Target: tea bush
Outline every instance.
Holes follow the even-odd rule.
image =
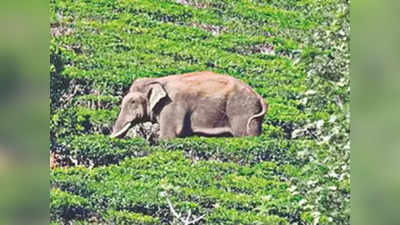
[[[168,203],[185,219],[191,212],[191,218],[204,217],[195,224],[349,224],[350,206],[350,156],[349,133],[350,120],[349,49],[349,0],[272,0],[268,1],[252,0],[157,0],[78,0],[74,1],[50,0],[51,39],[50,44],[50,111],[50,150],[57,155],[61,167],[51,170],[50,213],[51,224],[182,224],[173,214]],[[208,70],[231,75],[251,85],[269,103],[269,110],[262,126],[262,135],[257,137],[235,138],[216,138],[194,137],[164,141],[147,140],[143,138],[112,139],[108,137],[118,113],[121,100],[134,79],[142,77],[158,77],[201,70]]]
[[[56,188],[50,192],[50,212],[52,220],[62,220],[81,219],[86,217],[88,213],[88,204],[86,199],[80,196],[75,195],[62,191]]]
[[[155,219],[150,216],[143,215],[141,214],[122,211],[109,210],[107,216],[106,215],[106,220],[112,224],[118,224],[125,225],[129,224],[146,225],[155,225],[159,224],[159,223],[158,219]]]

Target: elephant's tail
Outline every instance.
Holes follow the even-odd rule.
[[[268,107],[268,105],[265,101],[261,96],[258,96],[260,104],[262,109],[261,108],[261,112],[250,117],[247,124],[247,132],[248,134],[252,133],[250,131],[250,125],[253,120],[264,116],[267,111]]]

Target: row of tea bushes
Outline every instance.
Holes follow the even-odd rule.
[[[234,162],[242,165],[251,164],[251,165],[265,161],[274,162],[283,165],[287,164],[298,165],[302,165],[307,164],[310,160],[308,156],[327,153],[327,145],[317,145],[313,140],[269,140],[264,136],[249,138],[229,138],[225,139],[217,138],[207,138],[201,137],[181,138],[165,141],[158,141],[152,144],[141,138],[117,139],[102,135],[77,135],[62,139],[59,144],[63,147],[56,153],[67,155],[76,160],[78,165],[95,166],[113,164],[117,163],[123,159],[129,157],[141,157],[155,151],[176,151],[183,152],[187,158],[195,161],[202,160],[215,160],[221,162]],[[300,149],[303,152],[307,152],[306,156],[299,156]]]
[[[56,169],[51,172],[51,184],[56,195],[51,198],[56,202],[63,202],[52,205],[54,212],[58,212],[60,205],[64,204],[73,209],[77,208],[84,212],[96,212],[101,214],[94,217],[101,221],[108,210],[127,211],[157,217],[162,223],[173,218],[165,198],[169,198],[177,211],[184,212],[190,211],[197,215],[205,215],[206,224],[249,224],[245,221],[275,221],[277,225],[281,222],[306,222],[312,218],[312,210],[308,204],[317,198],[321,204],[331,205],[328,192],[325,199],[320,199],[316,193],[308,192],[305,183],[309,183],[316,177],[323,177],[328,171],[320,165],[311,163],[305,166],[281,165],[271,162],[263,162],[253,165],[240,165],[230,162],[220,162],[212,160],[193,161],[186,158],[181,152],[157,151],[147,156],[136,158],[128,158],[116,165],[95,168],[75,167],[64,169]],[[336,182],[328,177],[320,180],[319,186],[324,192],[329,191]],[[66,207],[62,212],[53,214],[58,215],[57,220],[71,219],[77,213]],[[340,191],[349,191],[349,183],[342,183],[337,185]],[[324,220],[333,219],[328,216],[330,212],[326,210],[321,212],[321,216]],[[64,197],[66,192],[69,197]]]

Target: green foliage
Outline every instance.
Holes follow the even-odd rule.
[[[106,136],[100,135],[93,135],[91,136],[74,136],[66,147],[69,151],[69,155],[78,161],[78,163],[89,166],[93,166],[104,165],[118,163],[122,159],[126,157],[137,157],[146,155],[155,150],[149,146],[148,146],[147,142],[142,139],[132,139],[128,140],[114,139]]]
[[[349,4],[347,0],[271,0],[267,1],[253,0],[187,0],[183,1],[167,0],[156,1],[144,0],[80,0],[74,1],[50,0],[51,39],[50,43],[51,107],[50,128],[51,149],[62,159],[70,159],[75,166],[51,170],[51,183],[50,204],[51,224],[169,224],[176,221],[169,208],[166,199],[170,199],[177,212],[185,215],[190,210],[194,216],[206,215],[198,224],[349,224],[350,181],[349,172],[350,153],[349,140]],[[230,75],[248,83],[268,102],[269,108],[259,137],[233,138],[213,138],[195,137],[150,143],[141,138],[119,140],[108,137],[119,110],[120,99],[135,78],[146,77],[157,77],[202,70],[209,70]]]
[[[240,224],[260,224],[281,225],[285,225],[289,224],[287,221],[277,216],[261,215],[257,215],[253,213],[246,212],[242,212],[234,210],[220,208],[216,210],[216,212],[211,215],[210,216],[207,222],[210,224],[214,224],[216,225],[218,224],[223,225],[227,224],[231,225]]]
[[[155,225],[160,224],[158,220],[159,219],[155,219],[150,216],[143,215],[138,213],[133,213],[125,211],[121,211],[109,210],[107,214],[106,219],[108,221],[112,224],[129,225],[133,224],[136,225]]]
[[[249,224],[245,221],[263,221],[267,220],[276,221],[297,221],[308,218],[295,216],[309,211],[302,208],[302,202],[306,201],[307,196],[312,198],[308,192],[308,188],[316,183],[306,184],[311,182],[309,177],[320,176],[322,168],[298,167],[288,164],[282,167],[270,162],[265,162],[249,166],[243,166],[230,162],[223,162],[204,160],[194,162],[185,158],[181,152],[173,152],[159,151],[145,157],[125,159],[118,165],[89,169],[78,167],[65,170],[59,169],[54,170],[51,175],[53,184],[61,188],[80,195],[86,198],[96,211],[103,212],[109,209],[124,210],[153,215],[162,214],[164,219],[168,217],[168,212],[165,200],[159,194],[166,191],[177,208],[182,211],[190,209],[203,214],[212,209],[209,219],[210,224]],[[326,184],[321,182],[322,192],[330,192],[335,183],[327,179]],[[231,213],[240,215],[230,217]],[[242,215],[241,211],[249,211]],[[340,191],[347,191],[341,187]],[[237,220],[238,216],[242,220]],[[227,211],[223,209],[232,209]]]
[[[274,161],[281,164],[291,163],[292,164],[302,164],[306,162],[296,157],[297,151],[299,149],[312,148],[320,148],[313,141],[303,140],[299,140],[291,141],[275,139],[269,141],[267,136],[261,136],[260,137],[236,138],[223,139],[219,138],[211,138],[197,137],[171,140],[160,143],[163,148],[171,150],[180,150],[185,152],[187,156],[196,159],[200,159],[224,161],[229,161],[241,164],[252,164],[267,161]]]
[[[50,191],[50,212],[52,220],[59,220],[82,219],[88,216],[88,202],[85,198],[65,192],[57,188]]]

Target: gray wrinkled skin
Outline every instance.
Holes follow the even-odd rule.
[[[268,108],[264,99],[245,83],[232,77],[205,71],[170,76],[159,78],[143,78],[135,80],[132,84],[127,95],[122,100],[120,113],[113,128],[112,137],[122,137],[126,135],[131,127],[135,127],[136,135],[151,137],[152,134],[145,133],[154,130],[150,123],[146,123],[148,128],[144,129],[134,125],[150,122],[159,124],[159,139],[165,139],[195,135],[206,136],[255,136],[260,135],[262,122]]]

